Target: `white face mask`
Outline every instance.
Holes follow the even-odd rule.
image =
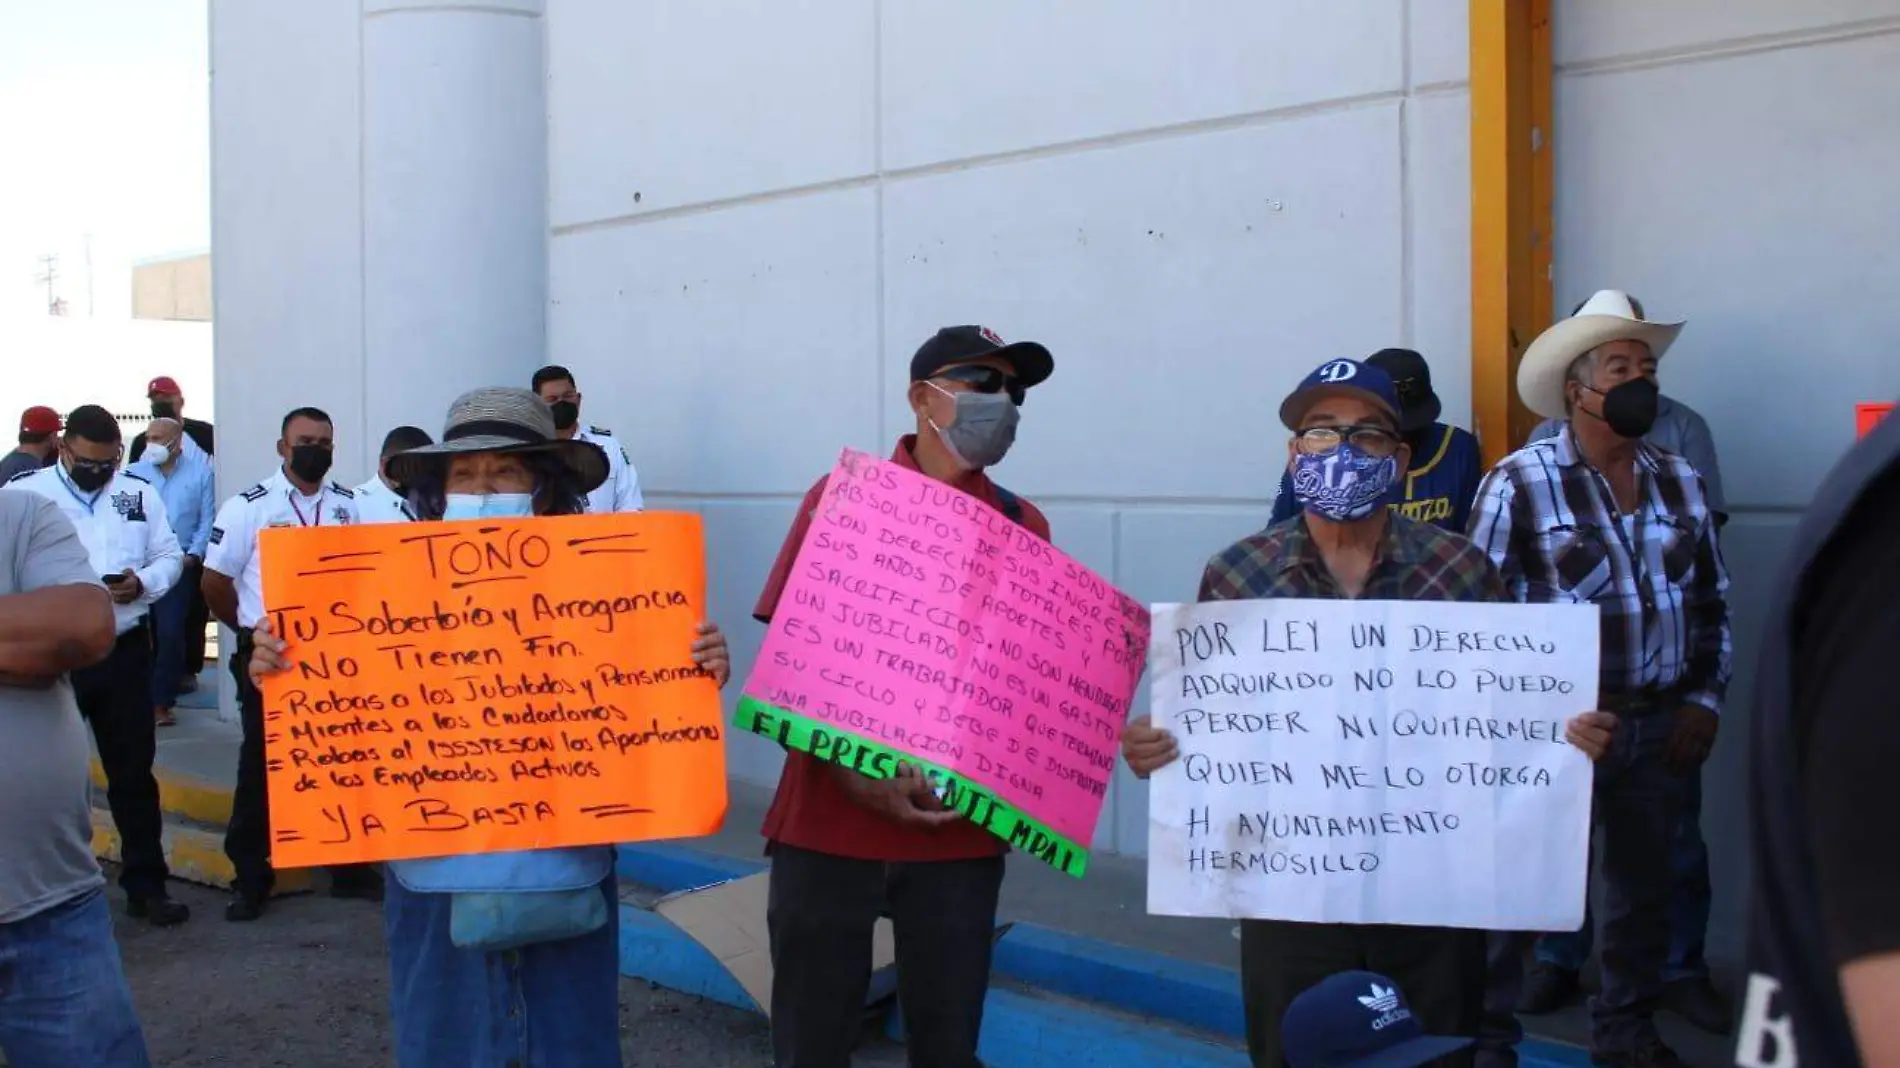
[[[143,454],[155,466],[163,466],[173,458],[173,451],[169,446],[162,444],[150,444]]]

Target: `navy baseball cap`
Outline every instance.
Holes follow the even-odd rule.
[[[1401,410],[1397,388],[1391,376],[1381,368],[1369,363],[1348,359],[1334,359],[1322,365],[1306,377],[1281,405],[1280,416],[1284,425],[1290,430],[1297,431],[1302,418],[1320,397],[1340,394],[1356,396],[1382,409],[1390,417],[1394,430],[1401,426]]]
[[[1448,1054],[1471,1046],[1475,1039],[1426,1035],[1393,981],[1375,973],[1354,971],[1335,974],[1304,991],[1289,1005],[1282,1023],[1283,1054],[1291,1068],[1418,1068]]]

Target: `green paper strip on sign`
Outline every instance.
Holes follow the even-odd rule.
[[[743,696],[736,712],[736,726],[827,762],[843,765],[874,779],[892,778],[899,762],[920,768],[937,788],[946,807],[963,814],[966,818],[1009,844],[1078,879],[1086,872],[1089,852],[998,797],[990,789],[952,770],[755,698]]]

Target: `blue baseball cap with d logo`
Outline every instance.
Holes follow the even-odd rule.
[[[1374,364],[1348,359],[1334,359],[1322,365],[1306,377],[1281,405],[1280,416],[1288,430],[1299,430],[1301,421],[1314,404],[1326,395],[1356,395],[1378,407],[1389,416],[1395,431],[1400,427],[1400,406],[1397,388],[1391,376]]]
[[[1393,981],[1375,973],[1357,971],[1334,974],[1298,995],[1288,1008],[1282,1023],[1283,1053],[1291,1068],[1415,1068],[1472,1045],[1475,1039],[1426,1035]]]

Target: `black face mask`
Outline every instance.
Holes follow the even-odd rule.
[[[295,445],[290,450],[289,468],[292,473],[306,483],[320,483],[331,467],[333,456],[331,447],[320,445]]]
[[[68,474],[74,486],[84,492],[91,493],[100,490],[110,482],[116,468],[115,463],[107,462],[85,461],[74,458],[68,469]]]
[[[1620,384],[1607,391],[1590,390],[1603,398],[1601,419],[1619,436],[1630,439],[1641,439],[1654,427],[1659,411],[1659,387],[1651,379],[1638,377]]]
[[[175,405],[168,401],[156,400],[151,403],[151,413],[154,418],[176,418],[178,413]]]
[[[562,400],[555,402],[550,405],[552,416],[557,430],[566,430],[575,426],[578,420],[579,407],[576,402]]]

